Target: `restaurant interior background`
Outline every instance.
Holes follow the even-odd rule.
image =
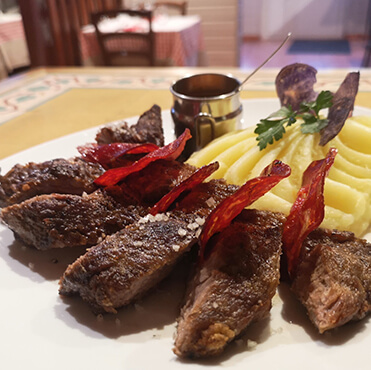
[[[343,68],[366,67],[371,64],[366,55],[370,48],[370,22],[371,6],[369,0],[228,0],[187,0],[187,15],[199,15],[201,22],[201,29],[203,40],[202,53],[197,64],[203,66],[232,66],[247,69],[255,68],[275,49],[288,33],[292,32],[291,40],[284,46],[283,50],[270,61],[268,66],[278,68],[295,61],[303,61],[318,68],[338,67]],[[78,65],[82,62],[70,61],[63,62],[55,60],[55,48],[49,24],[40,22],[39,16],[44,10],[44,18],[47,5],[56,1],[44,0],[1,0],[0,4],[3,15],[16,13],[20,11],[25,29],[22,60],[6,67],[7,73],[2,74],[1,78],[19,73],[31,67],[57,65]],[[127,7],[136,8],[140,7],[149,8],[155,1],[126,0],[122,2]],[[11,44],[8,48],[0,47],[2,63],[10,62],[8,55]],[[19,40],[17,53],[21,54]],[[45,44],[49,50],[46,56]]]

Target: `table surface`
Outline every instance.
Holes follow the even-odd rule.
[[[68,134],[103,124],[107,122],[139,115],[156,103],[164,110],[171,109],[172,98],[169,88],[174,81],[186,75],[205,72],[230,73],[242,80],[250,71],[230,68],[174,68],[52,68],[35,70],[0,82],[0,159],[39,144]],[[250,80],[241,94],[241,99],[272,98],[276,97],[274,82],[278,69],[262,69]],[[336,90],[349,70],[323,70],[318,72],[316,90]],[[355,105],[371,108],[371,69],[362,69],[360,86]]]

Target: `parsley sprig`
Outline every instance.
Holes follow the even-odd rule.
[[[328,123],[328,118],[322,118],[319,113],[323,109],[328,108],[332,106],[332,102],[333,94],[329,91],[322,91],[313,102],[302,102],[299,110],[295,111],[290,107],[283,106],[277,111],[271,114],[266,119],[261,119],[254,131],[258,135],[257,139],[260,150],[263,150],[269,144],[273,144],[274,140],[278,141],[282,138],[284,133],[286,132],[285,128],[294,124],[298,119],[302,119],[301,132],[305,134],[311,134],[321,131]]]

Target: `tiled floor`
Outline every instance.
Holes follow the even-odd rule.
[[[309,64],[318,69],[331,68],[360,68],[364,54],[366,41],[354,40],[356,41],[350,41],[351,54],[289,54],[287,53],[292,41],[290,41],[284,45],[282,49],[275,55],[273,59],[266,64],[266,67],[277,68],[281,68],[286,65],[297,62]],[[281,41],[247,41],[242,44],[240,52],[240,68],[250,69],[255,68],[265,60],[279,45]]]

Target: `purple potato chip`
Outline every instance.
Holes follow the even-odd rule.
[[[318,94],[314,91],[313,87],[316,82],[316,76],[317,70],[309,65],[300,63],[295,63],[282,68],[276,78],[275,85],[276,83],[276,91],[282,106],[290,107],[294,110],[299,110],[301,102],[310,102],[315,100]]]
[[[327,126],[321,131],[321,138],[319,143],[322,147],[331,140],[340,132],[347,118],[351,116],[354,108],[355,97],[357,95],[360,77],[360,72],[353,72],[348,74],[339,88],[333,96],[333,105],[329,109]]]

